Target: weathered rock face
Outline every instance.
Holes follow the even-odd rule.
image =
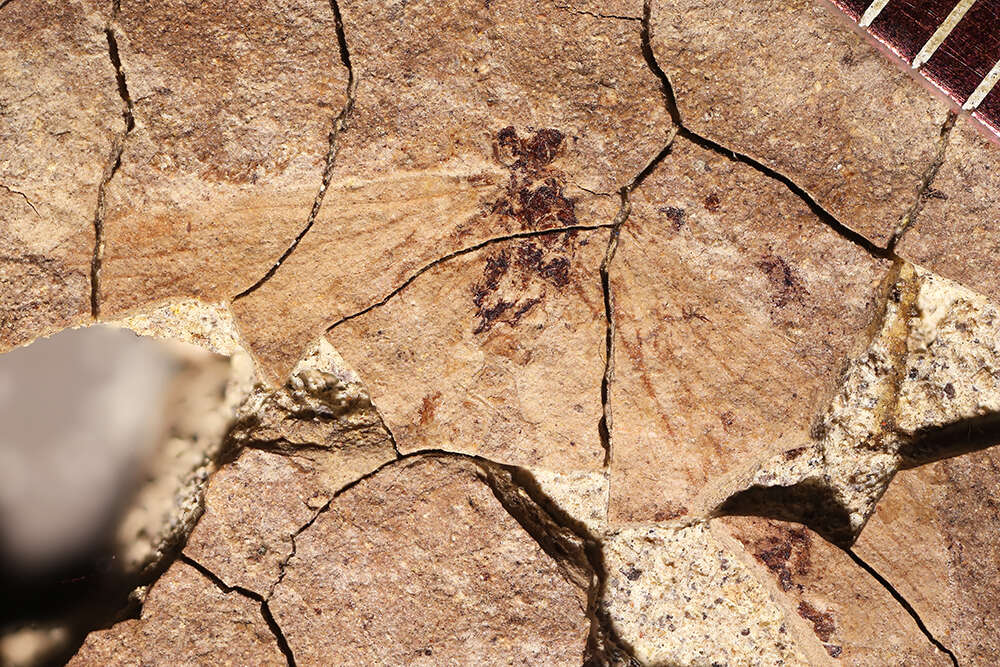
[[[614,410],[611,521],[663,521],[705,512],[705,503],[717,502],[719,489],[753,462],[806,441],[813,417],[832,391],[845,354],[863,339],[889,266],[825,227],[788,189],[750,167],[678,138],[669,156],[633,195],[632,213],[624,225],[610,272],[615,305],[616,353],[611,399]]]
[[[540,229],[612,223],[618,200],[603,196],[629,183],[663,146],[670,125],[655,79],[642,58],[639,26],[636,21],[598,18],[546,3],[500,2],[343,4],[344,26],[357,86],[346,129],[338,136],[337,161],[325,202],[312,229],[269,281],[234,305],[241,328],[253,352],[280,382],[308,343],[339,320],[376,303],[434,260],[491,238]]]
[[[949,664],[949,659],[924,637],[916,623],[875,579],[858,569],[850,557],[801,525],[752,518],[732,517],[705,524],[671,528],[630,528],[610,535],[605,542],[605,562],[609,574],[602,604],[623,641],[631,645],[636,658],[647,664],[784,664],[788,665],[845,664]]]
[[[285,660],[271,631],[261,613],[259,603],[236,592],[225,592],[191,565],[179,562],[172,566],[154,586],[145,601],[142,618],[123,622],[110,629],[93,633],[69,664],[79,667],[118,664],[168,665],[185,664],[231,664],[284,665]]]
[[[104,30],[110,6],[91,0],[54,3],[30,0],[4,4],[0,28],[0,70],[4,71],[0,97],[0,350],[5,350],[86,320],[90,312],[90,270],[95,241],[94,219],[99,194],[125,126],[121,113],[123,104],[115,89],[115,69],[110,59]]]
[[[751,156],[792,180],[839,220],[883,247],[906,217],[937,157],[949,108],[891,62],[822,3],[810,0],[710,3],[684,0],[654,3],[651,23],[652,47],[657,61],[671,81],[684,126],[731,149]]]
[[[372,399],[381,411],[402,453],[438,448],[483,456],[496,461],[560,471],[601,469],[605,454],[596,428],[602,412],[599,388],[604,371],[605,326],[599,269],[606,251],[608,231],[569,232],[501,242],[439,264],[417,278],[390,301],[331,329],[327,339],[369,383]]]
[[[582,663],[588,628],[586,595],[504,510],[476,466],[460,460],[418,457],[386,468],[338,496],[308,530],[296,539],[296,549],[269,603],[297,659],[307,664],[346,662],[403,664],[486,663],[576,665]]]
[[[900,254],[929,269],[963,284],[996,300],[1000,295],[1000,285],[995,268],[1000,245],[1000,218],[997,193],[1000,186],[1000,145],[980,135],[974,127],[959,121],[951,132],[940,169],[922,197],[920,209],[898,244]]]
[[[994,574],[1000,564],[1000,547],[997,536],[997,500],[1000,475],[1000,452],[994,448],[966,456],[946,460],[898,474],[854,547],[855,551],[880,573],[912,605],[932,634],[952,650],[960,664],[987,664],[1000,654],[1000,635],[997,623],[997,583]]]
[[[195,6],[179,1],[124,2],[112,25],[130,99],[129,109],[134,125],[127,134],[117,174],[108,184],[104,216],[104,249],[100,277],[100,300],[105,316],[168,298],[226,299],[251,285],[268,271],[307,222],[320,187],[333,121],[346,102],[348,70],[340,63],[334,15],[328,1],[208,2]]]
[[[80,664],[217,662],[563,664],[948,664],[948,648],[963,662],[1000,662],[995,626],[994,457],[1000,437],[1000,326],[994,265],[996,148],[816,1],[738,3],[479,0],[457,2],[114,2],[0,2],[0,147],[0,350],[87,320],[116,320],[138,332],[196,343],[232,358],[214,385],[189,397],[191,415],[210,393],[219,407],[205,429],[181,422],[122,533],[134,538],[127,562],[170,569],[133,593],[142,615],[92,634],[75,660]],[[43,629],[2,627],[0,662],[12,641]]]
[[[884,311],[867,347],[849,357],[836,395],[816,422],[812,440],[778,454],[757,469],[748,488],[727,500],[727,510],[760,512],[805,521],[831,538],[848,545],[861,530],[897,470],[998,443],[1000,438],[987,427],[1000,407],[998,315],[993,303],[953,282],[901,262],[894,269]]]

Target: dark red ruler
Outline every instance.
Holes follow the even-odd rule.
[[[1000,75],[1000,0],[831,0],[840,10],[950,98],[1000,137],[1000,86],[996,85]]]

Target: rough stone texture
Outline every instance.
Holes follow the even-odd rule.
[[[601,604],[622,640],[630,646],[635,657],[646,664],[784,664],[788,665],[843,664],[874,665],[949,664],[948,659],[927,640],[913,620],[877,581],[857,568],[849,556],[800,525],[742,517],[732,517],[688,526],[628,528],[609,535],[604,542],[604,556],[608,577]]]
[[[930,270],[957,281],[972,289],[1000,300],[1000,280],[996,269],[1000,246],[1000,145],[981,136],[969,123],[958,122],[950,134],[943,162],[922,201],[922,208],[899,242],[898,253]]]
[[[88,1],[47,2],[38,0],[4,3],[0,20],[0,70],[4,73],[0,92],[0,352],[88,319],[90,311],[90,272],[94,243],[94,219],[99,187],[106,174],[110,155],[123,130],[122,103],[115,89],[115,73],[104,32],[110,3]]]
[[[605,458],[597,427],[602,411],[599,388],[604,370],[605,326],[599,269],[607,247],[608,231],[554,234],[499,243],[442,263],[422,275],[384,305],[334,327],[328,335],[330,342],[364,378],[402,453],[436,448],[484,456],[495,461],[562,471],[600,469]]]
[[[758,579],[767,581],[776,599],[788,618],[791,632],[810,659],[810,664],[818,664],[824,653],[841,664],[870,665],[949,665],[948,657],[931,643],[906,611],[875,578],[860,570],[849,555],[799,524],[744,517],[729,517],[712,523],[716,534],[730,536],[753,558],[752,569]]]
[[[618,200],[588,192],[611,193],[630,182],[663,146],[670,125],[656,80],[641,55],[639,23],[578,14],[549,2],[467,0],[457,3],[407,3],[343,4],[345,31],[357,85],[355,105],[338,140],[337,166],[315,225],[275,275],[259,289],[233,305],[242,331],[252,350],[279,384],[304,348],[331,324],[384,298],[417,271],[437,259],[487,239],[518,232],[578,224],[587,225],[611,223]]]
[[[783,186],[748,167],[678,138],[670,155],[633,195],[632,212],[623,229],[611,273],[616,329],[614,379],[611,394],[613,412],[611,504],[611,521],[661,521],[703,511],[729,482],[755,461],[807,440],[813,417],[832,393],[844,355],[863,340],[888,266],[822,225],[806,206]]]
[[[408,2],[130,2],[40,4],[34,0],[0,0],[0,64],[10,80],[0,99],[0,350],[88,319],[92,254],[98,261],[100,319],[232,356],[176,401],[183,413],[120,531],[125,567],[162,566],[201,516],[179,559],[145,597],[142,617],[93,634],[77,659],[84,663],[285,663],[283,635],[298,664],[362,663],[677,664],[947,664],[930,634],[970,663],[997,663],[993,453],[967,454],[1000,441],[1000,331],[992,266],[995,151],[959,124],[949,135],[947,109],[815,2],[704,3],[619,0]],[[0,661],[29,660],[31,644],[71,645],[99,620],[0,627]],[[900,600],[845,549],[857,539],[860,556],[874,562],[927,622],[926,637]],[[808,197],[879,246],[903,230],[899,260],[812,210]],[[898,469],[907,468],[883,499],[881,514],[865,524]],[[674,102],[687,129],[671,126]]]
[[[771,664],[806,665],[806,658],[788,638],[784,615],[749,569],[715,539],[705,523],[692,526],[673,528],[631,528],[609,535],[604,542],[604,557],[609,579],[601,603],[617,632],[639,660],[646,664]]]
[[[246,354],[238,339],[238,334],[230,311],[226,305],[206,303],[195,299],[174,300],[149,309],[131,313],[127,316],[109,323],[128,328],[140,335],[188,343],[199,346],[217,354],[234,357]]]
[[[141,618],[122,622],[109,629],[92,633],[69,664],[75,667],[121,664],[164,665],[207,665],[211,664],[282,665],[286,663],[275,638],[260,612],[259,603],[234,592],[224,592],[193,567],[184,563],[175,563],[151,589],[145,601]]]
[[[205,512],[187,541],[185,553],[209,569],[228,586],[239,586],[265,595],[277,581],[283,564],[293,552],[293,536],[333,496],[309,460],[256,450],[246,450],[232,463],[224,467],[212,477],[205,493]]]
[[[607,527],[609,481],[606,471],[595,472],[581,471],[559,472],[541,469],[532,469],[531,474],[540,491],[551,500],[554,505],[593,535],[603,534]]]
[[[226,299],[253,284],[268,271],[307,222],[320,187],[334,119],[346,102],[348,72],[340,61],[334,15],[327,0],[249,2],[214,0],[193,5],[182,0],[138,0],[124,2],[113,26],[136,123],[126,138],[121,166],[107,188],[100,298],[103,315],[116,315],[125,310],[171,298],[195,297],[210,301]]]
[[[890,485],[853,549],[883,576],[916,610],[932,634],[955,654],[960,665],[991,664],[1000,654],[1000,623],[996,602],[998,595],[996,573],[1000,565],[1000,552],[997,499],[1000,494],[1000,451],[994,448],[899,473]]]
[[[926,173],[934,164],[948,110],[947,104],[930,94],[820,2],[812,0],[765,0],[706,3],[699,0],[685,0],[653,3],[651,31],[653,50],[658,63],[671,80],[684,126],[729,148],[752,156],[797,183],[843,223],[884,247],[914,204]]]
[[[274,391],[258,385],[241,407],[235,424],[229,434],[231,443],[271,448],[275,451],[246,450],[213,477],[205,493],[205,513],[189,538],[184,552],[209,569],[230,586],[240,586],[266,595],[278,580],[283,564],[293,552],[293,538],[340,489],[396,457],[391,440],[358,380],[325,341],[313,349],[297,366],[285,387]]]
[[[894,270],[894,277],[880,322],[866,348],[849,359],[837,393],[815,426],[812,440],[777,455],[755,472],[748,490],[728,500],[729,508],[808,520],[831,537],[848,544],[859,533],[897,469],[999,443],[1000,439],[990,428],[1000,407],[1000,321],[995,304],[956,283],[901,262]]]
[[[458,459],[416,457],[390,466],[341,494],[296,541],[296,550],[271,598],[271,609],[299,663],[309,664],[336,662],[408,664],[491,663],[580,665],[588,630],[586,595],[505,512],[476,466]]]

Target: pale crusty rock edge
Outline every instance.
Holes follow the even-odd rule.
[[[596,521],[600,521],[601,513],[600,511],[593,511],[589,510],[583,515],[589,516],[588,520],[591,522],[595,521],[594,517],[598,517]],[[560,487],[557,483],[548,480],[550,487],[554,489],[557,488],[561,488],[565,491],[565,486]],[[540,482],[544,488],[544,484]],[[567,507],[569,504],[567,501]],[[598,487],[599,489],[599,484]]]

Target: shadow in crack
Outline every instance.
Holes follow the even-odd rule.
[[[752,486],[731,496],[712,513],[716,516],[754,516],[803,524],[833,544],[846,548],[852,544],[855,538],[851,526],[849,513],[836,497],[832,489],[820,479],[809,479],[790,486]]]
[[[901,447],[900,454],[902,458],[900,469],[913,468],[945,459],[1000,445],[1000,414],[991,414],[965,420],[939,427],[920,429]]]

